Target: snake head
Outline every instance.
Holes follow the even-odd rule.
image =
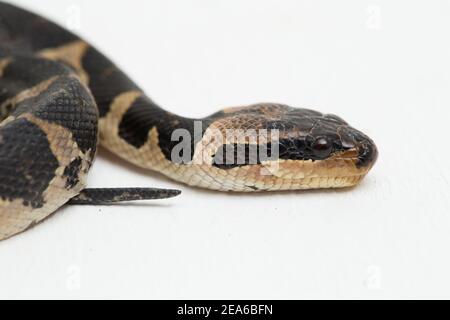
[[[293,108],[285,106],[280,106],[279,108],[284,111],[277,120],[267,122],[267,127],[279,130],[279,159],[307,161],[323,161],[335,159],[344,159],[351,160],[356,168],[366,168],[370,169],[376,161],[378,153],[375,143],[366,135],[360,131],[352,127],[344,120],[337,116],[332,114],[323,114],[314,110]]]
[[[228,185],[232,185],[231,190],[239,189],[240,191],[332,188],[352,186],[360,182],[376,162],[378,152],[375,144],[368,136],[352,127],[340,117],[330,114],[324,114],[313,110],[297,108],[279,104],[265,103],[245,107],[229,108],[211,116],[208,129],[214,129],[224,134],[228,129],[254,130],[269,133],[264,138],[248,139],[248,135],[240,133],[231,139],[227,138],[219,143],[214,143],[207,131],[203,137],[203,145],[214,145],[211,160],[212,166],[223,172],[212,173],[215,177],[220,176],[226,177]],[[260,149],[268,150],[269,157],[261,157]],[[258,150],[253,158],[248,154],[252,148]],[[233,183],[228,182],[232,179]]]

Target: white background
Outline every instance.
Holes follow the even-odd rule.
[[[37,11],[78,32],[116,61],[154,100],[169,110],[185,116],[205,116],[223,107],[266,101],[274,101],[336,113],[373,138],[379,147],[380,157],[378,163],[361,185],[351,190],[273,193],[243,195],[212,192],[179,185],[157,174],[137,169],[111,155],[101,151],[89,179],[89,186],[152,186],[181,188],[184,194],[174,199],[141,204],[100,207],[67,207],[33,229],[0,244],[0,298],[365,298],[450,298],[450,168],[449,164],[450,76],[450,1],[384,1],[378,0],[332,1],[264,0],[94,1],[28,0],[14,2]]]

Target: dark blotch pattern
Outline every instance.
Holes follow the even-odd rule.
[[[79,181],[79,174],[81,170],[82,164],[82,158],[78,157],[71,161],[71,162],[65,169],[63,175],[63,176],[67,178],[66,185],[64,186],[68,189],[70,189],[77,185]]]
[[[20,119],[5,125],[0,130],[0,195],[2,199],[12,201],[16,199],[22,199],[24,205],[39,208],[44,205],[43,192],[48,188],[50,181],[55,177],[55,171],[58,167],[58,161],[50,149],[48,140],[44,132],[38,127],[25,119]]]
[[[7,100],[16,96],[23,91],[31,88],[55,76],[65,75],[69,73],[69,70],[60,64],[55,63],[47,60],[23,57],[18,57],[10,62],[7,67],[3,71],[3,75],[0,79],[0,106]],[[0,110],[0,120],[6,117],[13,107],[11,104],[6,104],[3,110]]]
[[[21,65],[22,68],[13,73],[10,69],[8,73],[5,77],[5,81],[10,81],[16,83],[23,81],[25,86],[29,79],[39,78],[41,83],[52,76],[53,72],[60,75],[49,87],[37,96],[25,100],[18,104],[10,114],[16,116],[28,112],[39,118],[66,128],[71,132],[80,149],[84,152],[90,149],[95,150],[97,141],[98,114],[95,106],[95,102],[90,94],[80,82],[75,78],[69,76],[70,70],[60,63],[34,58],[17,58],[13,65]],[[48,67],[50,71],[46,69]]]
[[[95,97],[98,107],[100,117],[104,117],[110,109],[111,103],[116,96],[124,92],[132,90],[139,90],[138,86],[132,82],[129,78],[108,59],[98,51],[91,47],[83,57],[83,67],[89,75],[89,87]]]
[[[34,107],[32,114],[42,119],[59,125],[66,128],[71,132],[81,151],[85,152],[90,149],[95,151],[97,143],[98,115],[94,101],[90,95],[84,88],[77,79],[68,77],[56,82],[40,97],[42,102]]]
[[[200,139],[195,139],[194,130],[194,123],[193,119],[184,118],[171,114],[160,108],[147,97],[139,97],[132,105],[124,115],[119,126],[119,136],[130,144],[138,148],[142,147],[148,139],[149,132],[153,127],[157,128],[159,136],[159,146],[167,159],[170,160],[172,148],[180,142],[178,141],[171,141],[173,131],[177,129],[185,129],[190,133],[192,146],[191,150],[194,150],[194,145]],[[205,122],[203,122],[203,128],[205,128]]]
[[[18,9],[18,8],[6,3],[0,2],[0,56],[21,55],[31,54],[42,49],[56,47],[62,44],[77,40],[77,36],[52,22],[28,11]]]

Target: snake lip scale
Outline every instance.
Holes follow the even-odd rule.
[[[261,103],[252,105],[226,108],[201,119],[182,117],[165,110],[154,102],[118,67],[94,47],[76,35],[43,17],[0,0],[0,240],[11,237],[35,225],[66,204],[108,204],[122,201],[169,198],[180,194],[178,190],[148,188],[86,189],[86,179],[95,157],[98,144],[137,166],[159,172],[178,182],[192,186],[220,191],[245,192],[258,192],[350,187],[358,184],[375,164],[378,154],[376,145],[368,136],[352,127],[338,116],[276,103]]]

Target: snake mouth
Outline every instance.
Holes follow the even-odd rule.
[[[376,146],[373,141],[369,139],[365,139],[352,147],[347,149],[336,152],[325,159],[319,160],[296,160],[290,159],[263,163],[264,168],[260,177],[263,180],[269,181],[268,175],[272,175],[276,179],[282,179],[286,185],[291,184],[293,189],[303,189],[305,184],[308,188],[328,188],[347,187],[355,185],[359,183],[375,164],[378,156],[378,151]]]

